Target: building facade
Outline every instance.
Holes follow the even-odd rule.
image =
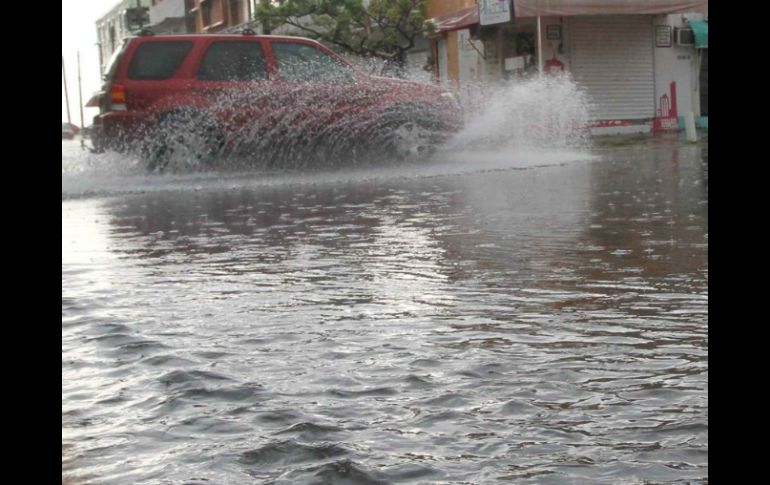
[[[591,99],[591,116],[595,130],[600,133],[637,132],[666,129],[678,129],[687,113],[693,113],[700,125],[707,125],[707,19],[708,5],[706,0],[646,0],[620,2],[604,0],[460,0],[454,1],[431,1],[429,30],[436,59],[434,74],[441,83],[460,89],[466,84],[512,80],[540,72],[568,71]]]
[[[153,0],[122,0],[108,12],[96,21],[97,34],[101,71],[103,75],[107,64],[114,51],[119,47],[122,40],[129,36],[134,34],[150,23],[149,10]]]
[[[148,29],[157,34],[206,33],[222,32],[245,23],[251,18],[251,0],[122,0],[96,22],[101,72],[104,73],[111,56],[125,38],[137,34],[143,29]]]

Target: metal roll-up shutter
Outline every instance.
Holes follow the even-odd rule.
[[[571,70],[576,82],[585,88],[592,101],[591,118],[595,120],[629,120],[654,118],[655,106],[652,15],[620,15],[616,16],[577,16],[569,18],[569,46]]]

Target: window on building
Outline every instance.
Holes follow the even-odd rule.
[[[195,7],[194,0],[184,0],[185,10],[185,32],[191,33],[196,31],[195,20],[196,22],[196,11],[192,11]]]
[[[229,81],[257,81],[267,79],[267,70],[261,43],[252,41],[221,41],[212,43],[208,49],[202,61],[197,74],[198,78],[202,80]]]
[[[295,82],[353,82],[355,78],[350,68],[326,53],[315,47],[305,44],[278,42],[272,42],[272,48],[278,67],[279,76],[283,80]]]
[[[204,27],[211,25],[211,14],[212,4],[211,0],[201,0],[200,4],[202,23]]]
[[[157,42],[144,42],[137,49],[129,66],[128,77],[133,80],[160,80],[167,79],[173,76],[179,68],[192,47],[192,41],[183,41],[165,42],[159,41]]]

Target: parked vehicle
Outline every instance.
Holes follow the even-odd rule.
[[[386,150],[401,158],[428,150],[460,125],[459,109],[453,97],[436,86],[366,75],[358,71],[344,59],[318,42],[300,37],[255,35],[248,31],[240,35],[146,35],[127,39],[110,60],[100,103],[100,114],[94,118],[92,139],[96,150],[136,151],[146,158],[151,169],[163,169],[176,158],[203,163],[228,153],[244,153],[256,155],[268,161],[300,163],[313,157],[334,160],[365,150]]]
[[[76,133],[71,124],[66,122],[62,122],[62,139],[74,139]]]

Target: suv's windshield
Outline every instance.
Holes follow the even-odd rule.
[[[350,68],[319,49],[306,44],[283,42],[273,42],[272,47],[278,68],[278,74],[282,80],[297,82],[323,82],[346,83],[353,82],[355,78]]]

